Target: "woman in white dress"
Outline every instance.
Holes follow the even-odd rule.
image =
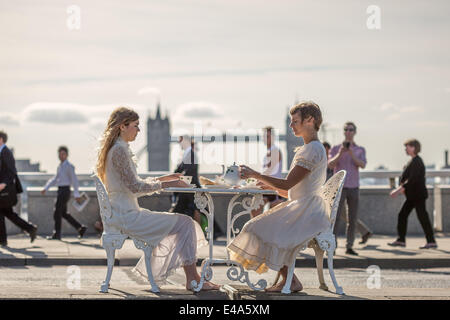
[[[160,284],[164,283],[168,276],[178,268],[183,267],[186,275],[186,289],[191,290],[191,280],[201,281],[196,268],[197,252],[198,247],[207,243],[200,226],[188,216],[174,213],[152,211],[139,207],[137,198],[144,195],[150,195],[168,187],[190,187],[178,178],[182,174],[173,174],[155,178],[140,179],[137,174],[136,163],[128,143],[134,141],[139,131],[139,115],[129,108],[119,107],[111,114],[101,142],[96,167],[97,174],[105,185],[110,200],[113,213],[111,224],[133,237],[143,241],[153,247],[151,268],[155,281]],[[132,271],[146,277],[144,256]],[[218,285],[206,281],[201,290],[219,289]]]
[[[322,122],[322,116],[319,106],[312,102],[303,102],[290,109],[291,121],[290,125],[296,137],[303,137],[304,145],[297,148],[289,173],[285,179],[263,175],[245,166],[240,166],[241,178],[255,178],[263,188],[275,190],[288,200],[276,206],[264,213],[252,219],[245,224],[241,232],[227,247],[230,253],[230,258],[242,264],[244,268],[261,273],[266,272],[269,268],[279,272],[283,278],[281,282],[270,287],[267,291],[281,291],[285,283],[288,268],[295,260],[297,251],[317,234],[326,230],[329,225],[328,210],[325,202],[318,192],[326,180],[327,159],[325,150],[322,144],[318,139],[317,133]],[[291,291],[300,291],[304,288],[298,278],[294,275],[291,287]]]

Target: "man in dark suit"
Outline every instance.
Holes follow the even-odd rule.
[[[190,137],[186,135],[179,137],[179,142],[184,153],[181,161],[176,168],[175,173],[181,173],[185,176],[192,176],[191,184],[195,184],[197,188],[201,187],[198,176],[198,163],[197,163]],[[194,200],[194,193],[176,193],[174,194],[177,199],[175,204],[170,211],[173,212],[185,214],[190,216],[200,224],[200,213],[196,207]]]
[[[194,152],[195,147],[193,142],[189,136],[185,135],[179,137],[179,142],[184,153],[181,161],[177,167],[174,173],[183,173],[184,176],[192,176],[191,184],[194,184],[197,188],[201,188],[198,176],[198,162]],[[176,193],[173,195],[177,198],[176,202],[169,211],[172,212],[185,214],[190,216],[201,225],[201,214],[194,202],[194,193]],[[215,221],[214,222],[214,239],[224,234],[223,233]]]
[[[17,174],[14,157],[10,149],[6,145],[8,137],[6,133],[0,130],[0,192],[8,186],[14,186],[17,192],[21,194],[22,190]],[[14,212],[12,206],[8,207],[0,207],[0,246],[7,246],[7,237],[5,221],[5,216],[7,218],[21,229],[29,233],[31,241],[32,242],[36,239],[37,229],[35,225],[31,224],[19,217],[17,213]]]

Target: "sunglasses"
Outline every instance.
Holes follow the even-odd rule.
[[[350,131],[351,132],[355,130],[352,128],[345,128],[344,131],[347,132],[345,131]]]

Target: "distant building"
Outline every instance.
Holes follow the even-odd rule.
[[[168,115],[163,119],[161,115],[161,107],[158,101],[155,118],[149,116],[147,122],[147,144],[146,148],[148,156],[148,171],[169,171],[170,163],[170,144],[172,139],[170,121]],[[303,139],[296,137],[290,127],[290,119],[289,112],[287,112],[285,132],[285,136],[286,146],[287,164],[289,168],[295,154],[295,148],[304,144]],[[226,137],[224,136],[224,142]]]
[[[41,172],[40,169],[40,164],[38,163],[31,163],[30,159],[15,159],[15,163],[17,171],[20,172]],[[11,148],[11,151],[14,155],[14,148]]]
[[[153,120],[149,115],[147,122],[147,143],[148,165],[148,171],[169,171],[170,155],[170,144],[171,140],[170,125],[169,119],[166,113],[164,120],[161,116],[160,105],[158,101],[156,116]]]
[[[444,167],[441,169],[450,169],[450,166],[448,160],[448,150],[445,150],[444,155]]]
[[[32,163],[31,164],[30,159],[16,159],[16,168],[18,172],[41,172],[40,169],[40,164],[38,163]]]

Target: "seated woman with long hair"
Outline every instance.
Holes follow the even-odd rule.
[[[183,267],[186,275],[186,288],[192,291],[191,280],[201,281],[196,268],[197,247],[206,243],[201,227],[191,217],[177,213],[157,212],[139,207],[137,198],[141,196],[156,193],[165,188],[172,187],[188,187],[188,185],[179,179],[180,174],[173,174],[157,178],[141,179],[137,174],[136,163],[132,152],[129,146],[129,142],[134,141],[139,131],[139,117],[137,113],[129,108],[118,107],[110,116],[101,141],[96,167],[96,173],[105,185],[110,200],[113,213],[111,224],[132,237],[143,241],[153,247],[151,267],[154,278],[157,283],[164,283],[168,276],[178,268]],[[146,277],[144,256],[132,270],[141,276]],[[219,286],[210,282],[205,282],[201,290],[219,289]]]

